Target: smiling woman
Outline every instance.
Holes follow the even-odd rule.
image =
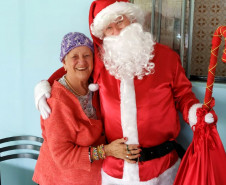
[[[44,140],[36,166],[33,178],[34,181],[41,185],[54,184],[57,182],[62,185],[87,184],[100,184],[100,176],[101,160],[97,160],[91,164],[92,155],[87,152],[92,150],[91,145],[99,145],[104,143],[104,137],[102,134],[103,129],[101,121],[97,119],[95,110],[92,104],[92,92],[88,90],[88,80],[93,69],[93,45],[91,40],[82,33],[74,32],[70,32],[64,36],[61,45],[61,50],[60,59],[63,64],[66,74],[58,80],[54,81],[52,88],[51,98],[47,99],[52,111],[51,116],[45,120],[41,119],[42,133]],[[101,145],[103,150],[103,145]]]
[[[91,40],[82,33],[74,32],[70,32],[64,36],[61,46],[61,52],[60,59],[63,64],[63,68],[65,73],[60,79],[56,79],[53,83],[51,92],[51,96],[47,101],[51,109],[51,116],[46,119],[41,119],[42,134],[44,139],[33,177],[34,181],[41,185],[57,184],[66,185],[88,185],[86,184],[100,185],[101,181],[101,176],[100,172],[102,164],[102,160],[107,156],[111,156],[123,159],[127,156],[126,160],[131,163],[136,163],[132,159],[137,158],[140,151],[137,145],[125,145],[126,138],[118,139],[110,143],[105,145],[105,138],[103,132],[103,126],[100,120],[97,98],[95,92],[90,91],[88,87],[89,83],[89,79],[93,69],[93,45]],[[131,149],[130,158],[127,153]],[[40,84],[49,82],[43,81]]]

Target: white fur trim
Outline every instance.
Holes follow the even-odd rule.
[[[189,110],[188,117],[189,123],[191,127],[197,123],[197,114],[196,116],[197,109],[202,107],[202,104],[201,103],[197,103],[197,104],[192,105]]]
[[[138,140],[137,121],[137,116],[136,101],[134,84],[134,80],[132,79],[122,79],[121,82],[120,86],[121,102],[121,124],[123,133],[123,137],[127,137],[128,139],[127,144],[139,144]],[[123,179],[127,181],[139,181],[139,168],[137,163],[135,164],[131,164],[125,161],[124,164],[123,175]]]
[[[144,182],[136,181],[125,181],[122,179],[115,178],[110,176],[103,171],[103,170],[101,171],[102,175],[102,185],[173,185],[175,177],[176,177],[177,169],[178,171],[179,165],[181,160],[179,158],[178,160],[172,167],[168,169],[160,175],[159,176],[152,179]]]
[[[44,80],[40,82],[35,86],[34,92],[35,104],[35,105],[38,110],[38,104],[40,99],[43,95],[47,93],[51,93],[51,87],[48,81],[46,80]]]
[[[88,87],[89,89],[89,90],[93,92],[98,90],[99,89],[99,85],[97,84],[91,83],[91,85],[90,83]]]
[[[142,25],[143,25],[144,21],[144,14],[141,8],[131,3],[125,2],[116,2],[108,6],[99,12],[94,19],[92,24],[90,26],[91,31],[93,35],[101,39],[103,39],[103,29],[116,19],[118,16],[122,15],[126,15],[130,20],[134,20]]]

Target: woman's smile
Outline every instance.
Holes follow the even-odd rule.
[[[76,67],[75,69],[79,71],[84,71],[89,68],[87,67]]]

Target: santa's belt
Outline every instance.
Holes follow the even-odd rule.
[[[140,152],[141,156],[138,159],[139,162],[142,162],[158,158],[162,157],[170,153],[171,151],[176,150],[180,158],[182,158],[185,152],[185,150],[175,141],[167,141],[159,145],[153,147],[145,148],[140,148],[143,150]]]

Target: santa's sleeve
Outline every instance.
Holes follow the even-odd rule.
[[[55,80],[61,78],[64,74],[65,76],[66,72],[62,66],[61,68],[60,68],[56,71],[49,77],[48,82],[50,83],[51,87],[54,81]]]
[[[73,115],[72,111],[75,111],[75,107],[70,107],[61,101],[52,97],[48,102],[50,104],[52,112],[49,118],[45,120],[42,120],[42,128],[44,133],[45,131],[46,138],[51,155],[54,161],[60,169],[64,170],[72,168],[75,169],[80,169],[90,171],[91,167],[91,163],[90,162],[88,153],[89,147],[81,146],[77,145],[76,140],[77,140],[76,127],[78,125],[77,121],[81,121],[75,119]]]
[[[180,59],[178,55],[177,54],[175,58],[176,62],[176,69],[173,82],[173,92],[177,110],[178,110],[182,113],[184,121],[185,120],[188,124],[189,122],[188,117],[189,111],[191,107],[199,102],[195,95],[192,91],[192,85],[190,81],[188,79],[185,74],[184,68],[182,67]]]

